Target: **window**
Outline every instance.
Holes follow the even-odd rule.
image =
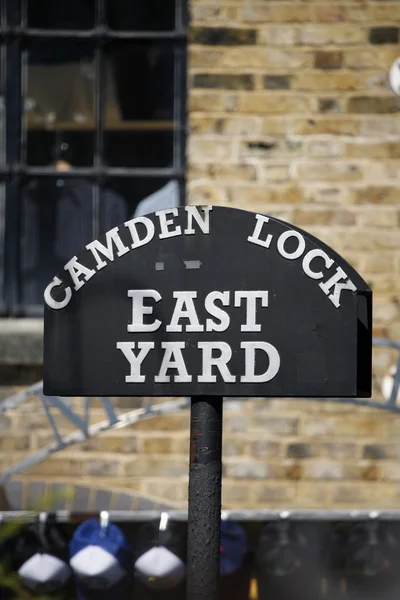
[[[184,204],[186,105],[186,68],[187,0],[2,0],[1,13],[0,195],[0,311],[6,316],[41,316],[44,287],[73,255],[94,237],[133,216],[139,203],[153,193],[161,191],[174,197],[177,204]]]

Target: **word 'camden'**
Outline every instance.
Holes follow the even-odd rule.
[[[130,241],[121,238],[119,226],[105,233],[105,243],[95,240],[86,245],[87,257],[81,254],[81,261],[75,256],[65,264],[64,270],[69,274],[72,286],[66,285],[57,275],[44,291],[44,301],[50,309],[59,310],[67,306],[71,299],[73,291],[78,292],[99,271],[118,258],[149,243],[156,238],[161,240],[178,236],[210,235],[212,206],[185,206],[184,210],[186,215],[186,227],[179,225],[174,221],[178,215],[178,208],[173,208],[155,212],[155,220],[145,216],[132,219],[124,223]],[[336,265],[334,260],[322,249],[314,247],[309,249],[310,242],[299,231],[287,228],[282,223],[283,232],[278,235],[268,232],[269,217],[256,213],[254,230],[247,238],[248,242],[270,251],[277,251],[280,256],[286,260],[300,262],[302,270],[307,278],[317,281],[321,290],[329,299],[335,308],[340,308],[341,293],[345,290],[356,292],[356,287],[342,268]],[[55,296],[52,292],[57,289]]]

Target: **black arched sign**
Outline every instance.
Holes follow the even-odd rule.
[[[44,391],[46,395],[85,396],[186,396],[203,395],[265,397],[371,397],[372,292],[360,275],[333,250],[306,232],[274,218],[234,209],[206,206],[189,206],[165,210],[130,220],[90,243],[81,253],[71,259],[45,290]]]

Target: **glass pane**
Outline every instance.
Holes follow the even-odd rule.
[[[57,273],[62,270],[66,262],[82,249],[93,237],[93,203],[92,184],[84,180],[62,178],[62,172],[59,179],[39,179],[30,181],[22,190],[21,197],[21,240],[20,244],[21,260],[21,286],[22,304],[27,305],[42,305],[44,289]]]
[[[149,46],[132,42],[115,42],[110,49],[110,67],[107,71],[108,87],[115,86],[115,92],[121,118],[124,121],[155,119],[173,119],[174,79],[174,48],[170,45]]]
[[[4,313],[4,270],[5,258],[4,254],[5,246],[4,242],[5,226],[5,184],[0,182],[0,313]]]
[[[59,165],[61,161],[65,162],[74,167],[83,167],[92,166],[93,162],[93,143],[94,139],[93,132],[89,131],[51,131],[37,130],[33,129],[28,132],[27,141],[27,164],[31,166],[42,166]]]
[[[141,179],[113,178],[104,189],[102,195],[101,207],[102,221],[102,231],[103,233],[127,220],[137,216],[154,212],[155,210],[179,205],[179,185],[176,180],[162,179]]]
[[[117,42],[110,47],[109,61],[106,76],[107,103],[105,107],[105,161],[111,166],[164,167],[172,165],[173,146],[174,86],[174,48],[168,45],[152,47],[130,42]]]
[[[59,158],[63,147],[68,150],[65,155],[70,163],[76,166],[88,166],[93,164],[94,93],[94,72],[93,51],[88,43],[64,41],[37,42],[29,47],[25,104],[25,122],[27,129],[27,163],[35,165],[49,165]]]
[[[0,166],[5,166],[6,162],[6,148],[5,109],[5,54],[6,50],[5,45],[1,44],[0,47],[0,129]],[[0,313],[4,313],[4,290],[5,240],[5,194],[6,186],[0,179]]]
[[[6,48],[3,43],[0,47],[0,165],[4,166],[6,158],[5,154],[6,150],[6,146],[5,139],[6,135],[5,122],[5,78],[6,80],[5,66]]]
[[[34,28],[57,29],[91,29],[94,24],[94,8],[95,0],[27,0],[28,8],[28,26]]]
[[[105,155],[104,160],[110,166],[146,168],[162,168],[171,167],[173,163],[173,136],[170,131],[164,132],[158,132],[112,131],[105,132]]]
[[[108,3],[108,23],[111,28],[118,30],[156,31],[173,30],[175,26],[175,0],[110,0]]]

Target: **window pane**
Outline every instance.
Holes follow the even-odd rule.
[[[4,235],[5,233],[5,184],[0,181],[0,313],[4,313],[4,275],[5,253]]]
[[[34,28],[57,29],[92,29],[94,22],[94,0],[26,0],[28,5],[28,26]]]
[[[135,211],[139,208],[141,215],[160,209],[179,205],[179,185],[176,180],[162,179],[138,179],[114,178],[108,182],[103,191],[101,200],[102,230],[103,233],[127,220],[137,216]],[[157,193],[157,197],[153,196]]]
[[[33,180],[23,187],[21,195],[21,239],[20,243],[21,263],[20,269],[22,301],[24,305],[42,305],[44,289],[57,273],[61,271],[66,262],[71,258],[93,238],[93,197],[91,184],[84,180],[62,178],[61,172],[59,179],[43,179]]]
[[[122,120],[125,121],[147,119],[173,119],[174,81],[174,49],[171,44],[159,45],[143,45],[133,42],[115,42],[110,49],[110,58],[112,67],[107,73],[107,78],[114,77],[115,90]]]
[[[60,148],[63,144],[68,146],[68,161],[75,165],[86,166],[93,164],[94,93],[94,72],[93,51],[88,43],[64,41],[38,42],[31,45],[28,55],[25,107],[25,122],[27,129],[27,164],[40,165],[49,165],[60,157]]]
[[[173,30],[175,25],[175,0],[146,0],[145,2],[136,0],[109,0],[108,5],[108,23],[111,28],[118,30],[135,30],[142,31],[146,30],[153,31]]]
[[[27,164],[33,166],[47,166],[56,164],[60,161],[64,161],[75,167],[85,167],[93,165],[93,132],[89,131],[67,131],[59,130],[48,131],[31,129],[27,137]]]
[[[0,166],[4,167],[6,164],[6,132],[5,125],[6,121],[5,116],[5,100],[4,96],[5,76],[5,60],[6,52],[5,45],[1,44],[0,47],[0,109]],[[0,312],[4,313],[4,276],[5,254],[5,184],[0,179]]]
[[[105,161],[110,166],[132,167],[143,168],[164,168],[172,166],[173,156],[173,136],[170,131],[162,132],[107,131],[105,135]]]
[[[113,43],[110,49],[110,66],[106,74],[106,90],[112,89],[115,94],[108,91],[108,103],[105,107],[105,160],[110,166],[163,167],[171,166],[173,154],[174,74],[174,48],[170,45],[149,46],[130,42]],[[116,105],[112,104],[114,97]]]
[[[57,273],[61,272],[65,264],[88,243],[94,238],[93,217],[94,191],[91,183],[83,179],[63,179],[60,172],[60,179],[39,179],[30,181],[21,191],[21,229],[20,248],[21,262],[20,269],[22,306],[36,306],[40,314],[42,309],[44,289]],[[161,179],[138,179],[116,178],[108,181],[100,195],[100,217],[102,233],[134,217],[139,205],[140,215],[155,211],[154,200],[158,201],[159,207],[179,205],[179,184],[175,180]]]
[[[0,112],[0,165],[4,166],[6,162],[6,145],[5,141],[6,135],[5,122],[6,124],[5,115],[5,74],[5,60],[6,52],[5,45],[0,45]]]

